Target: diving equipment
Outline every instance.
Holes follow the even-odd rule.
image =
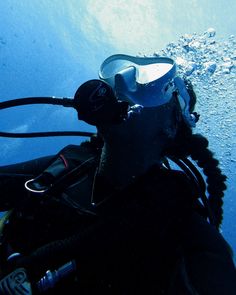
[[[111,86],[103,81],[96,79],[90,80],[82,84],[77,90],[74,97],[75,107],[78,113],[78,118],[92,125],[110,124],[114,124],[119,123],[126,119],[129,109],[129,103],[124,101],[119,101],[116,97],[114,92]]]
[[[56,284],[62,279],[66,277],[72,273],[75,272],[76,268],[76,263],[73,259],[56,270],[52,271],[48,270],[43,278],[40,279],[37,284],[37,288],[41,294],[42,293],[45,292],[50,289],[53,289]]]
[[[0,110],[1,110],[18,106],[34,104],[45,104],[58,105],[66,107],[70,107],[75,108],[74,100],[72,98],[44,97],[28,97],[26,98],[21,98],[0,102]],[[79,136],[90,137],[94,136],[94,133],[90,132],[76,131],[55,131],[53,132],[41,132],[23,133],[1,132],[0,133],[0,137],[21,138],[46,137],[53,136]]]
[[[123,122],[130,118],[133,114],[141,112],[142,106],[137,104],[130,106],[129,102],[122,100],[117,99],[115,93],[110,85],[102,80],[94,79],[95,80],[90,80],[81,85],[77,90],[74,97],[74,104],[77,111],[79,120],[82,120],[89,124],[97,126],[107,124],[118,124]]]
[[[148,107],[158,106],[166,103],[171,99],[173,91],[169,91],[170,82],[174,77],[176,73],[176,65],[172,59],[163,57],[136,57],[120,54],[109,56],[103,63],[100,68],[99,75],[100,79],[106,81],[114,90],[118,98],[122,100],[128,99],[130,101],[134,104],[139,104]]]
[[[0,294],[9,295],[32,295],[32,287],[30,282],[28,278],[26,270],[23,268],[18,268],[12,272],[0,281]],[[67,277],[72,273],[76,271],[76,264],[75,260],[72,260],[63,265],[56,270],[52,271],[48,270],[44,276],[37,282],[35,288],[39,293],[43,293],[49,290],[54,288],[57,283]]]
[[[137,57],[121,54],[117,54],[109,57],[103,62],[100,68],[99,75],[100,79],[108,83],[112,87],[118,98],[118,99],[130,102],[132,104],[137,104],[146,107],[157,107],[169,102],[172,97],[174,92],[177,92],[179,102],[184,120],[190,127],[195,127],[198,117],[194,114],[190,114],[189,107],[190,98],[184,82],[181,78],[176,76],[176,64],[171,58],[156,56],[158,57]]]

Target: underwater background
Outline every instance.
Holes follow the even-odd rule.
[[[187,76],[194,85],[198,99],[196,110],[202,115],[194,132],[201,133],[209,139],[211,149],[220,161],[222,170],[228,177],[227,183],[228,187],[224,200],[224,218],[221,230],[236,254],[236,190],[235,186],[236,158],[236,16],[236,1],[210,0],[64,0],[5,0],[0,2],[0,101],[23,97],[44,96],[72,97],[80,84],[89,79],[98,78],[98,71],[101,64],[108,56],[118,53],[150,56],[159,54],[174,58],[179,66],[179,72]],[[58,106],[36,105],[3,110],[0,113],[0,131],[22,132],[68,130],[81,131],[95,131],[94,127],[78,120],[76,111]],[[56,153],[63,147],[69,144],[78,144],[85,138],[77,137],[52,137],[51,138],[23,139],[0,138],[0,165],[6,165]]]

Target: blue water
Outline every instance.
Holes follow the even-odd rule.
[[[221,162],[221,168],[228,177],[228,189],[225,196],[224,209],[225,213],[222,229],[224,235],[236,252],[236,190],[234,185],[236,158],[236,106],[235,102],[236,84],[235,62],[236,64],[235,37],[236,20],[235,18],[236,4],[235,0],[223,1],[195,1],[185,0],[181,1],[171,0],[167,1],[101,0],[92,1],[62,0],[20,1],[6,0],[0,2],[0,101],[19,97],[38,96],[50,96],[71,97],[82,82],[92,78],[96,78],[101,62],[110,55],[117,53],[140,55],[149,55],[158,54],[171,56],[176,59],[180,72],[189,76],[194,84],[198,98],[197,111],[202,115],[195,131],[204,134],[210,140],[210,147]],[[26,106],[8,110],[1,111],[0,121],[1,131],[23,132],[32,131],[77,130],[94,131],[93,127],[78,121],[76,114],[73,110],[53,106]],[[0,166],[55,153],[61,148],[70,143],[81,143],[81,138],[70,137],[68,138],[12,139],[0,138],[1,151]]]

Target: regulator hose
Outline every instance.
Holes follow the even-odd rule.
[[[0,110],[1,110],[18,106],[34,104],[43,104],[60,105],[66,107],[70,107],[75,108],[75,106],[74,99],[70,98],[46,97],[29,97],[25,98],[21,98],[0,102]],[[41,137],[64,136],[75,136],[90,137],[94,135],[95,134],[91,132],[73,131],[55,131],[53,132],[43,132],[21,133],[0,132],[0,137],[17,138],[28,138]]]

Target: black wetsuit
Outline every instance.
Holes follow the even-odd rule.
[[[97,179],[95,185],[95,193],[99,197],[106,200],[94,209],[95,215],[85,211],[75,210],[56,200],[47,200],[42,204],[37,200],[27,196],[22,185],[29,177],[37,175],[43,171],[54,158],[48,157],[24,163],[1,168],[0,173],[10,173],[27,174],[27,176],[19,175],[15,185],[6,186],[14,181],[10,178],[2,177],[2,203],[6,205],[5,193],[8,199],[21,210],[36,217],[28,231],[23,227],[27,224],[26,220],[14,222],[9,227],[8,231],[18,230],[18,239],[15,233],[8,233],[9,239],[12,245],[25,255],[17,262],[17,266],[24,266],[27,270],[32,281],[36,280],[48,269],[54,269],[71,259],[76,259],[78,269],[77,274],[77,281],[75,285],[69,284],[66,290],[68,294],[135,294],[196,294],[205,295],[236,294],[236,271],[225,241],[216,229],[197,213],[196,205],[198,194],[189,180],[183,172],[153,166],[145,175],[137,179],[128,187],[121,191],[117,190],[113,191],[103,179]],[[27,234],[31,239],[35,236],[36,243],[27,245]],[[42,238],[47,226],[51,234]],[[52,294],[58,294],[59,290],[55,289]],[[22,205],[21,196],[25,197]],[[26,246],[20,246],[25,241]]]

